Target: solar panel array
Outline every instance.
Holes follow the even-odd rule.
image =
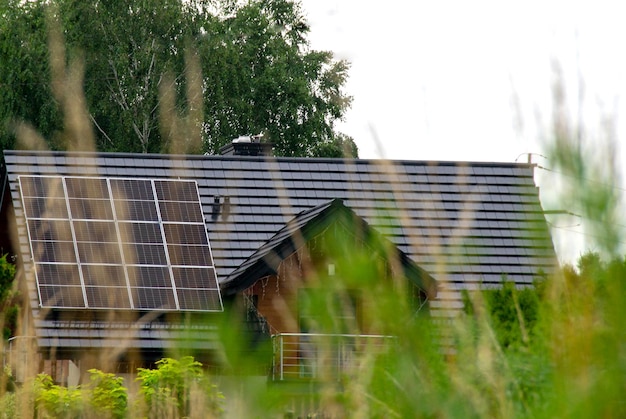
[[[197,188],[196,181],[106,178],[99,177],[20,176],[19,180],[35,270],[41,307],[112,309],[207,311],[221,311],[223,308]]]

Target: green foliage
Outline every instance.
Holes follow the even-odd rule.
[[[157,361],[157,369],[138,368],[137,379],[140,384],[140,392],[143,396],[146,405],[147,413],[150,417],[160,417],[176,415],[183,417],[193,415],[194,410],[202,412],[207,416],[218,416],[221,412],[221,402],[223,395],[218,391],[216,386],[210,383],[202,370],[202,364],[196,361],[190,355],[177,360],[170,358],[165,358]]]
[[[89,369],[91,382],[90,384],[91,396],[89,402],[93,410],[93,413],[104,418],[122,418],[126,417],[128,401],[127,389],[123,385],[123,378],[117,377],[111,373],[105,373],[96,369]]]
[[[228,414],[234,417],[276,417],[276,413],[294,406],[301,412],[339,417],[624,417],[625,409],[622,401],[626,368],[623,335],[625,258],[615,258],[606,263],[598,254],[583,254],[576,267],[567,264],[561,273],[532,289],[517,289],[505,281],[503,288],[472,295],[470,314],[447,326],[416,317],[404,300],[402,287],[382,287],[372,278],[383,276],[386,270],[372,262],[372,253],[353,245],[357,252],[336,263],[337,273],[346,273],[319,279],[324,285],[311,294],[310,317],[325,318],[327,331],[339,331],[345,326],[335,320],[347,309],[340,304],[342,300],[350,304],[349,291],[356,290],[363,299],[369,301],[367,316],[377,320],[382,332],[395,336],[387,347],[373,346],[353,361],[358,367],[304,388],[291,384],[250,387],[228,399]],[[93,370],[90,384],[77,388],[55,386],[47,375],[37,379],[36,404],[38,417],[123,417],[135,414],[148,417],[210,417],[221,416],[223,395],[209,381],[200,364],[189,356],[176,360],[168,358],[158,362],[155,369],[141,369],[138,374],[140,405],[133,405],[126,411],[127,397],[120,378]],[[7,413],[15,412],[21,398],[19,389],[15,394],[9,393],[2,399]],[[441,341],[444,330],[454,339],[454,347]],[[248,377],[236,377],[236,388],[244,387]],[[349,332],[363,332],[357,324]],[[235,347],[226,347],[225,352],[240,350]],[[522,323],[526,329],[528,339],[524,338]]]
[[[4,339],[10,338],[13,334],[16,326],[19,313],[19,307],[12,303],[11,299],[14,279],[16,272],[16,268],[14,264],[10,263],[7,259],[7,253],[0,258],[0,307],[2,307],[2,312],[0,316],[2,320],[2,332]]]
[[[297,156],[318,156],[340,152],[347,148],[354,153],[354,142],[334,131],[334,122],[342,118],[351,100],[343,94],[342,88],[347,78],[348,64],[343,61],[334,62],[330,52],[309,51],[306,39],[309,29],[299,3],[285,0],[262,0],[247,3],[234,12],[231,17],[217,22],[199,48],[201,55],[207,57],[207,69],[203,71],[209,77],[206,106],[208,148],[214,152],[227,140],[244,133],[264,132],[269,140],[276,144],[276,155]]]
[[[195,361],[192,357],[184,357],[179,360],[168,358],[158,361],[156,369],[138,369],[137,379],[140,383],[139,394],[143,403],[137,403],[134,410],[129,410],[129,396],[121,377],[95,369],[89,369],[90,381],[84,385],[73,387],[56,385],[48,374],[38,374],[34,384],[34,405],[37,418],[124,418],[131,414],[141,413],[149,417],[221,417],[223,396],[209,380],[200,363]],[[24,394],[23,390],[19,390],[12,396],[8,394],[1,400],[8,408],[15,412],[16,395]]]
[[[3,316],[4,326],[2,331],[4,339],[7,340],[11,337],[15,335],[15,330],[17,326],[18,318],[20,313],[20,309],[18,305],[10,305],[4,309]]]
[[[66,47],[61,52],[70,63],[84,60],[84,87],[86,102],[96,137],[96,148],[105,151],[152,152],[217,152],[221,146],[240,135],[262,133],[274,144],[276,155],[299,156],[356,156],[357,150],[353,140],[335,130],[335,122],[343,118],[351,100],[343,92],[349,66],[345,61],[335,61],[330,52],[310,50],[307,39],[309,28],[299,2],[288,0],[258,0],[247,2],[212,2],[169,0],[90,2],[75,0],[38,0],[26,2],[10,0],[0,23],[0,80],[7,87],[0,99],[0,144],[4,148],[14,148],[14,122],[27,121],[37,127],[52,149],[68,147],[63,132],[70,122],[59,117],[64,99],[50,85],[64,84],[63,73],[55,74],[49,65],[48,34],[54,20],[45,16],[52,13],[59,20]]]
[[[107,418],[125,418],[127,413],[127,391],[123,384],[123,378],[94,369],[89,370],[91,375],[90,382],[87,386],[67,387],[55,384],[50,376],[46,374],[39,374],[35,381],[35,405],[38,417],[65,418],[80,418],[84,417]]]
[[[5,419],[13,419],[19,417],[16,406],[17,396],[15,392],[5,392],[0,398],[0,418]]]
[[[607,263],[598,252],[589,252],[582,255],[575,266],[566,265],[547,282],[538,283],[534,290],[516,290],[510,283],[497,290],[490,290],[474,296],[465,295],[466,312],[471,314],[464,325],[469,331],[466,339],[459,342],[459,357],[465,365],[479,359],[489,353],[498,376],[502,377],[498,388],[490,386],[479,369],[462,377],[475,376],[479,379],[472,384],[483,389],[483,396],[492,392],[487,398],[504,406],[510,405],[507,416],[586,417],[619,417],[625,413],[618,389],[623,388],[626,369],[626,359],[623,352],[623,336],[621,324],[624,314],[626,259],[622,257],[613,258]],[[500,402],[497,401],[498,391],[505,391]]]
[[[51,377],[46,374],[39,374],[36,379],[35,384],[35,395],[36,409],[38,413],[38,417],[45,418],[80,418],[85,409],[85,401],[81,389],[77,387],[67,387],[55,385]]]
[[[336,262],[338,275],[318,278],[320,286],[309,294],[306,316],[317,320],[324,331],[366,333],[352,317],[353,295],[371,302],[362,315],[382,333],[393,336],[393,344],[382,348],[369,347],[353,362],[358,368],[303,389],[296,386],[258,386],[253,393],[243,392],[227,406],[233,417],[276,417],[276,411],[299,404],[302,411],[344,417],[626,417],[625,389],[626,357],[623,321],[626,316],[626,259],[617,256],[618,189],[589,179],[615,179],[609,163],[589,168],[587,155],[567,139],[575,132],[560,122],[552,158],[569,177],[579,180],[563,189],[569,194],[562,204],[566,209],[580,204],[581,214],[592,222],[602,253],[585,253],[575,266],[567,265],[546,282],[521,291],[506,281],[502,288],[466,297],[468,315],[447,324],[415,318],[402,285],[387,286],[381,279],[394,267],[379,263],[379,252],[363,246],[354,253],[354,241],[335,241],[336,249],[345,259]],[[98,149],[125,151],[162,151],[175,147],[177,123],[186,122],[188,132],[200,127],[203,149],[214,151],[231,138],[243,133],[263,132],[276,143],[279,155],[339,155],[354,143],[334,131],[333,123],[341,118],[350,102],[341,91],[347,75],[347,63],[333,61],[330,53],[307,50],[306,43],[307,26],[297,3],[284,0],[220,1],[215,11],[202,1],[149,0],[120,7],[121,2],[31,1],[8,0],[0,5],[0,80],[4,93],[0,98],[0,120],[8,127],[15,117],[35,122],[54,149],[64,144],[56,135],[64,126],[49,85],[45,3],[58,4],[70,62],[81,54],[85,59],[85,86],[89,110],[97,124]],[[140,369],[138,377],[143,414],[150,417],[204,417],[221,415],[223,397],[192,357],[159,360],[156,369]],[[68,389],[54,384],[48,375],[37,376],[33,404],[26,385],[2,398],[2,414],[32,416],[15,406],[35,407],[38,417],[122,417],[128,414],[128,396],[120,378],[93,369],[90,385]],[[166,110],[180,117],[169,129],[159,128],[156,113],[165,97],[158,89],[159,84],[174,92]],[[185,71],[199,58],[202,80],[202,118],[198,121],[193,76]],[[238,350],[241,339],[222,340],[225,358]],[[5,148],[13,146],[10,129],[0,129],[0,142]],[[1,273],[10,281],[15,271],[3,257]],[[232,336],[240,333],[235,327],[226,330]]]
[[[515,283],[506,280],[499,289],[482,290],[482,297],[488,313],[493,330],[498,341],[502,348],[515,348],[529,345],[538,319],[540,303],[539,290],[543,289],[540,283],[533,288],[517,289]],[[466,314],[474,315],[476,309],[468,291],[463,291],[464,310]]]
[[[56,105],[52,99],[50,84],[49,59],[46,36],[45,15],[41,2],[24,2],[17,0],[7,0],[0,7],[0,88],[3,92],[0,96],[0,148],[5,149],[12,149],[16,147],[13,131],[15,120],[32,121],[45,135],[50,135],[61,125],[61,117]]]
[[[4,301],[8,296],[10,294],[13,281],[15,277],[16,269],[15,265],[11,263],[7,260],[7,254],[4,254],[0,259],[0,301]]]
[[[553,415],[588,417],[620,417],[626,415],[626,405],[621,403],[626,373],[626,354],[624,350],[623,318],[626,314],[625,307],[626,286],[624,281],[626,271],[623,257],[615,257],[606,263],[598,253],[586,253],[578,260],[577,269],[570,265],[564,266],[562,274],[556,277],[548,291],[549,304],[542,306],[542,315],[548,341],[547,348],[554,371],[553,378],[554,398],[549,407],[549,413]]]

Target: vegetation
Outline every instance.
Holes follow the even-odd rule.
[[[11,263],[7,260],[7,254],[4,254],[0,259],[0,301],[6,300],[10,295],[12,287],[13,281],[16,271],[15,265]]]
[[[626,417],[626,341],[623,324],[626,313],[626,259],[622,256],[614,227],[619,215],[619,195],[611,180],[617,178],[606,160],[590,164],[571,127],[556,117],[553,142],[554,164],[572,179],[564,188],[566,206],[581,208],[581,215],[591,223],[599,251],[583,255],[576,266],[566,265],[533,289],[517,289],[506,281],[501,289],[468,294],[466,314],[449,325],[426,321],[405,304],[406,288],[371,286],[377,271],[367,250],[346,257],[350,282],[326,278],[338,296],[356,292],[365,300],[375,301],[367,315],[378,322],[380,332],[394,337],[394,344],[382,351],[369,348],[353,362],[359,367],[331,380],[320,380],[316,387],[272,386],[237,376],[226,401],[194,358],[164,359],[153,369],[140,369],[137,375],[138,390],[127,390],[121,377],[91,369],[89,382],[77,387],[60,386],[43,374],[15,389],[6,389],[0,403],[4,417],[132,417],[136,416],[189,417],[225,415],[236,417],[275,417],[287,411],[329,417],[496,417]],[[74,140],[86,125],[96,125],[93,147],[104,150],[153,151],[172,149],[201,151],[217,149],[224,141],[243,132],[265,131],[284,154],[295,154],[299,146],[311,156],[320,144],[335,144],[341,137],[332,130],[332,121],[342,115],[347,103],[340,90],[345,76],[345,63],[333,63],[327,53],[304,52],[306,27],[296,4],[286,1],[219,2],[220,8],[215,14],[200,2],[143,2],[144,8],[108,8],[103,4],[54,0],[59,14],[46,15],[41,3],[12,0],[0,7],[0,80],[17,88],[4,90],[0,112],[37,123],[51,148],[87,146]],[[217,355],[227,360],[233,353],[242,358],[234,322],[222,333],[232,338],[223,340]],[[203,106],[200,120],[193,96],[196,79],[184,70],[198,64],[202,71]],[[331,310],[343,311],[328,299],[310,306],[308,316],[324,318],[333,328]],[[85,103],[72,84],[83,79],[75,56],[84,55]],[[157,104],[174,107],[173,120],[157,122]],[[61,53],[53,35],[57,19],[69,46]],[[36,144],[34,131],[18,124],[17,135],[25,142]],[[2,284],[15,273],[4,257],[1,261]],[[201,143],[183,144],[200,125]],[[85,16],[93,16],[97,24],[85,31]],[[108,49],[116,50],[115,59],[95,53]],[[123,84],[129,80],[142,80],[145,87]],[[89,113],[78,110],[73,101],[89,106]],[[44,28],[52,27],[48,50]],[[299,66],[306,71],[299,76],[288,72]],[[107,103],[94,101],[99,94],[110,99]],[[159,4],[159,19],[150,19]],[[21,65],[24,56],[33,57]],[[4,146],[13,140],[5,136]],[[53,66],[44,63],[50,56]]]
[[[24,121],[35,126],[51,149],[90,149],[89,135],[83,132],[79,142],[66,137],[68,126],[74,123],[62,112],[68,101],[87,107],[86,117],[94,128],[95,147],[100,151],[216,153],[222,145],[239,136],[263,133],[266,141],[275,143],[275,154],[289,156],[357,156],[354,141],[335,129],[336,121],[342,119],[352,100],[343,93],[349,66],[346,61],[335,61],[330,52],[310,50],[307,39],[309,28],[299,2],[290,0],[220,1],[215,2],[170,0],[87,2],[77,0],[29,1],[9,0],[0,5],[0,81],[3,93],[0,97],[0,148],[14,149],[16,125]],[[73,81],[75,89],[62,91],[64,81]],[[77,92],[84,87],[84,96]]]
[[[46,418],[64,417],[71,418],[81,417],[80,416],[84,409],[83,395],[80,389],[75,387],[67,387],[55,385],[51,377],[46,374],[39,374],[35,381],[35,396],[36,410],[39,416]]]
[[[207,376],[203,372],[201,363],[195,361],[189,355],[178,360],[167,358],[157,361],[157,369],[149,369],[139,368],[136,379],[140,382],[140,393],[144,398],[147,413],[149,417],[199,417],[216,416],[222,412],[221,402],[223,398],[222,393],[218,391],[216,386],[210,383]]]
[[[93,413],[99,416],[115,418],[123,418],[126,416],[128,404],[128,397],[127,390],[123,385],[123,379],[111,373],[105,373],[96,369],[91,369],[87,372],[91,373],[90,382],[91,391],[90,404]]]
[[[463,292],[464,312],[470,316],[477,317],[476,311],[482,309],[474,305],[482,304],[487,312],[498,343],[503,349],[527,347],[531,344],[531,340],[535,338],[536,332],[535,327],[538,320],[541,301],[541,295],[546,284],[542,281],[537,281],[534,286],[517,290],[515,283],[505,279],[501,288],[483,291],[480,297],[472,296],[465,289]],[[476,298],[481,298],[481,301],[476,301]]]
[[[325,278],[336,295],[348,295],[356,291],[363,299],[375,302],[367,316],[377,321],[381,333],[394,336],[394,343],[384,351],[370,349],[354,360],[359,367],[331,380],[321,380],[313,390],[251,381],[243,377],[233,377],[237,382],[222,405],[220,393],[209,381],[206,374],[192,358],[168,359],[159,362],[156,369],[138,371],[139,389],[133,393],[124,391],[120,379],[93,371],[90,383],[78,388],[66,388],[52,383],[49,377],[39,376],[31,405],[27,385],[5,393],[2,404],[9,413],[22,403],[36,407],[39,417],[68,417],[131,417],[135,414],[166,417],[195,416],[198,410],[206,415],[219,415],[223,407],[225,415],[237,417],[274,417],[287,411],[331,417],[622,417],[626,414],[625,394],[626,358],[624,333],[626,258],[619,256],[607,257],[595,252],[583,255],[576,266],[566,265],[536,288],[518,289],[506,281],[501,289],[468,294],[466,314],[450,325],[433,323],[414,315],[406,301],[403,287],[371,286],[376,276],[368,253],[347,256],[347,263],[338,265],[352,267],[347,281]],[[333,327],[331,312],[342,313],[328,299],[309,307],[309,316],[327,319],[329,329]],[[224,339],[220,353],[225,358],[241,352],[236,339]],[[230,336],[240,334],[233,321],[227,331]]]
[[[13,285],[16,272],[16,268],[15,265],[7,260],[7,254],[4,254],[0,259],[0,323],[2,326],[2,332],[4,339],[7,339],[13,335],[17,323],[17,319],[19,312],[19,308],[14,299],[16,293],[14,292]]]
[[[38,374],[33,383],[32,394],[33,402],[27,405],[32,411],[20,410],[16,399],[28,397],[29,387],[25,386],[15,392],[5,393],[0,401],[3,417],[29,417],[48,418],[106,418],[113,419],[137,416],[142,417],[203,417],[207,418],[220,417],[223,411],[223,395],[210,383],[200,364],[189,357],[184,357],[179,361],[171,359],[164,359],[158,362],[156,369],[143,369],[136,375],[140,386],[139,392],[130,394],[133,398],[129,403],[129,391],[124,385],[124,379],[111,373],[105,373],[96,369],[89,369],[90,379],[85,385],[70,387],[55,384],[48,374]]]

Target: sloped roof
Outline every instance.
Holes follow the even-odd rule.
[[[261,277],[276,273],[281,262],[315,236],[322,232],[333,223],[342,223],[349,231],[358,230],[363,239],[369,242],[386,240],[369,227],[365,221],[344,205],[341,199],[333,199],[329,201],[307,210],[300,212],[235,270],[222,283],[222,292],[231,293],[240,291],[250,286]],[[403,266],[405,275],[433,299],[436,293],[436,287],[435,282],[431,276],[420,268],[402,252],[398,251],[398,260]]]
[[[89,174],[108,177],[191,179],[197,181],[219,281],[226,278],[300,211],[319,205],[333,198],[339,198],[371,226],[388,237],[394,244],[439,281],[462,283],[471,279],[488,283],[499,283],[503,274],[519,284],[531,284],[539,270],[550,271],[556,261],[555,254],[533,177],[533,166],[529,164],[364,160],[240,157],[224,156],[183,156],[132,154],[5,151],[5,161],[18,220],[22,224],[17,177],[22,174],[41,174],[75,176]],[[214,209],[215,197],[229,197],[229,209],[218,214]]]
[[[31,259],[18,182],[19,175],[94,176],[157,179],[187,179],[196,180],[219,283],[224,284],[235,271],[299,213],[338,198],[370,226],[387,237],[399,250],[436,279],[454,289],[465,288],[468,283],[499,284],[504,275],[519,285],[531,284],[540,271],[550,272],[557,261],[530,164],[408,161],[224,156],[187,156],[114,153],[89,153],[4,151],[4,160],[9,188],[15,210],[20,258],[28,270]],[[30,288],[30,299],[34,311],[39,303],[36,291]]]

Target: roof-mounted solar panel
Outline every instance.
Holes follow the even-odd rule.
[[[100,177],[19,176],[41,307],[60,308],[207,311],[222,311],[223,307],[197,189],[195,181],[105,178]]]

